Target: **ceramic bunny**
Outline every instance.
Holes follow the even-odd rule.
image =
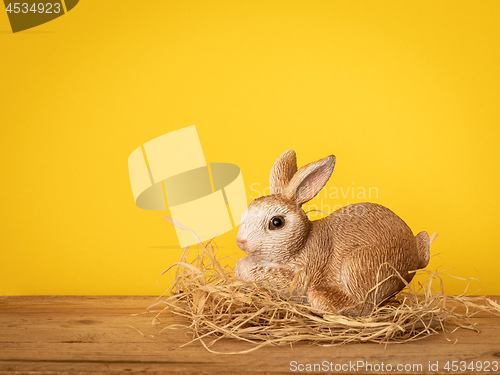
[[[409,282],[413,277],[415,270],[426,267],[429,261],[429,237],[427,232],[420,232],[415,236],[405,222],[389,209],[377,204],[363,203],[346,206],[319,220],[310,221],[300,206],[313,198],[324,186],[333,172],[336,158],[332,155],[304,166],[297,171],[296,156],[294,150],[287,150],[275,161],[270,174],[270,184],[271,194],[254,200],[243,214],[237,237],[237,244],[248,256],[237,261],[235,277],[288,294],[293,283],[295,294],[305,296],[309,304],[316,308],[355,316],[369,314],[375,306],[381,304],[406,286],[400,277]]]

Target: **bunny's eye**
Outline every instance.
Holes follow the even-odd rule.
[[[284,226],[285,220],[283,217],[279,216],[274,216],[270,221],[269,225],[269,229],[273,230],[278,229],[279,229]]]

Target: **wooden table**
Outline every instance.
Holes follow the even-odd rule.
[[[473,320],[479,324],[482,333],[463,330],[448,336],[457,343],[450,342],[441,334],[411,343],[383,345],[377,344],[353,344],[337,347],[322,347],[305,344],[267,347],[249,354],[225,355],[208,353],[199,342],[180,348],[191,339],[187,330],[169,330],[159,334],[157,328],[152,326],[152,317],[146,314],[132,315],[142,312],[155,301],[155,297],[36,296],[32,297],[0,297],[0,373],[7,373],[12,371],[42,373],[110,372],[131,374],[137,372],[190,373],[296,373],[304,366],[317,364],[320,371],[332,369],[332,373],[352,373],[354,368],[359,373],[364,373],[366,369],[353,367],[360,361],[373,365],[373,373],[486,373],[475,371],[446,371],[444,367],[447,361],[481,361],[500,362],[500,317],[481,315]],[[248,348],[248,344],[226,339],[215,348],[221,351],[234,351]],[[420,364],[411,371],[398,372],[397,364],[411,366]],[[435,365],[438,361],[439,370],[429,369],[429,363]],[[387,371],[387,364],[392,366],[393,371]],[[385,367],[376,370],[383,362]],[[500,373],[499,369],[488,373]]]

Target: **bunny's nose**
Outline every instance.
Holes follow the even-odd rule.
[[[240,249],[244,251],[246,251],[247,240],[239,238],[237,238],[237,244]]]

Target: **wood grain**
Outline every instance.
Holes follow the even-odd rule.
[[[422,371],[410,371],[405,373],[471,373],[462,371],[448,372],[442,368],[447,361],[500,361],[500,318],[482,314],[472,320],[480,325],[481,333],[463,330],[447,336],[450,341],[442,334],[411,343],[386,345],[372,344],[354,344],[337,347],[323,347],[305,344],[268,347],[249,354],[225,355],[208,353],[198,342],[180,348],[192,338],[187,330],[169,330],[159,333],[159,329],[152,325],[152,316],[144,313],[146,308],[155,302],[155,297],[49,296],[32,296],[28,297],[0,297],[0,372],[68,373],[85,372],[132,373],[136,372],[189,373],[291,373],[291,360],[299,364],[320,364],[324,361],[340,364],[367,360],[370,364],[390,364],[395,368],[397,364],[422,364]],[[216,349],[220,351],[233,351],[247,349],[249,344],[226,340],[217,344]],[[187,323],[168,315],[163,323]],[[439,372],[429,371],[429,363],[439,362]],[[397,373],[397,371],[383,372],[376,373]]]

